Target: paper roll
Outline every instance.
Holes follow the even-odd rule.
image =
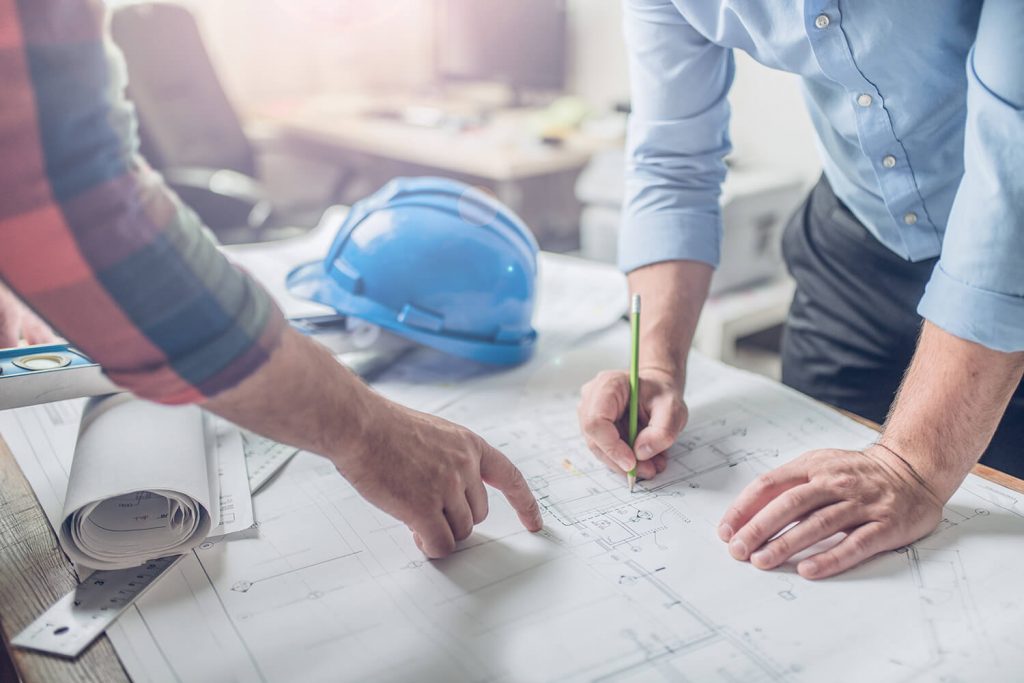
[[[117,569],[137,566],[155,558],[184,553],[203,542],[218,522],[217,490],[216,461],[212,456],[212,438],[201,410],[196,406],[172,407],[157,405],[125,394],[90,400],[83,414],[71,469],[59,535],[61,546],[72,560],[92,569]]]

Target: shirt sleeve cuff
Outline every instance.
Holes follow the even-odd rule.
[[[1024,350],[1024,297],[1011,295],[978,288],[955,279],[944,271],[940,263],[934,271],[918,308],[920,315],[954,336],[980,344],[994,350],[1005,352],[1016,352]]]
[[[676,260],[693,260],[707,263],[716,268],[720,258],[721,220],[720,216],[670,213],[659,213],[626,222],[619,236],[618,259],[619,267],[626,273],[654,263]]]

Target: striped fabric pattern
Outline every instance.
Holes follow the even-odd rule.
[[[223,258],[199,220],[138,156],[133,107],[124,98],[125,68],[107,33],[107,14],[101,0],[0,0],[0,277],[60,333],[102,365],[111,380],[142,397],[170,404],[199,402],[239,383],[262,365],[279,342],[285,324],[282,315],[262,288]]]

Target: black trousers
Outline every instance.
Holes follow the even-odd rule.
[[[824,176],[786,228],[782,247],[788,269],[798,284],[782,339],[783,383],[820,400],[879,423],[883,422],[913,354],[923,319],[915,311],[936,261],[907,262],[884,247],[836,197]],[[1024,383],[1020,384],[981,462],[1024,479]]]

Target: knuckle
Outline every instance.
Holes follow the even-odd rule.
[[[741,519],[743,514],[740,508],[734,506],[729,508],[723,517],[723,522],[726,523],[735,528],[736,523]]]
[[[512,491],[513,495],[522,496],[527,496],[532,498],[532,493],[524,477],[518,469],[513,468],[509,481],[509,490]]]
[[[767,548],[767,556],[770,561],[777,557],[788,557],[792,555],[793,547],[791,541],[784,535],[773,541]]]
[[[818,575],[820,575],[834,572],[839,565],[839,561],[834,552],[830,551],[819,555],[813,559],[818,568]]]
[[[831,480],[831,485],[834,490],[843,493],[847,493],[856,489],[858,484],[858,478],[852,474],[848,473],[841,473],[833,476]]]
[[[813,530],[817,536],[823,537],[826,535],[831,535],[836,523],[836,514],[828,512],[821,512],[813,517]]]
[[[682,400],[676,399],[673,405],[672,412],[673,421],[680,425],[685,424],[688,418],[688,408]]]
[[[794,490],[789,493],[786,497],[784,506],[787,511],[792,511],[803,508],[807,502],[807,497],[801,492]]]
[[[763,491],[770,489],[775,486],[776,480],[774,476],[770,471],[757,476],[753,483],[756,490]]]
[[[863,535],[849,535],[846,540],[846,545],[853,555],[861,559],[870,554],[870,544],[868,538]]]

